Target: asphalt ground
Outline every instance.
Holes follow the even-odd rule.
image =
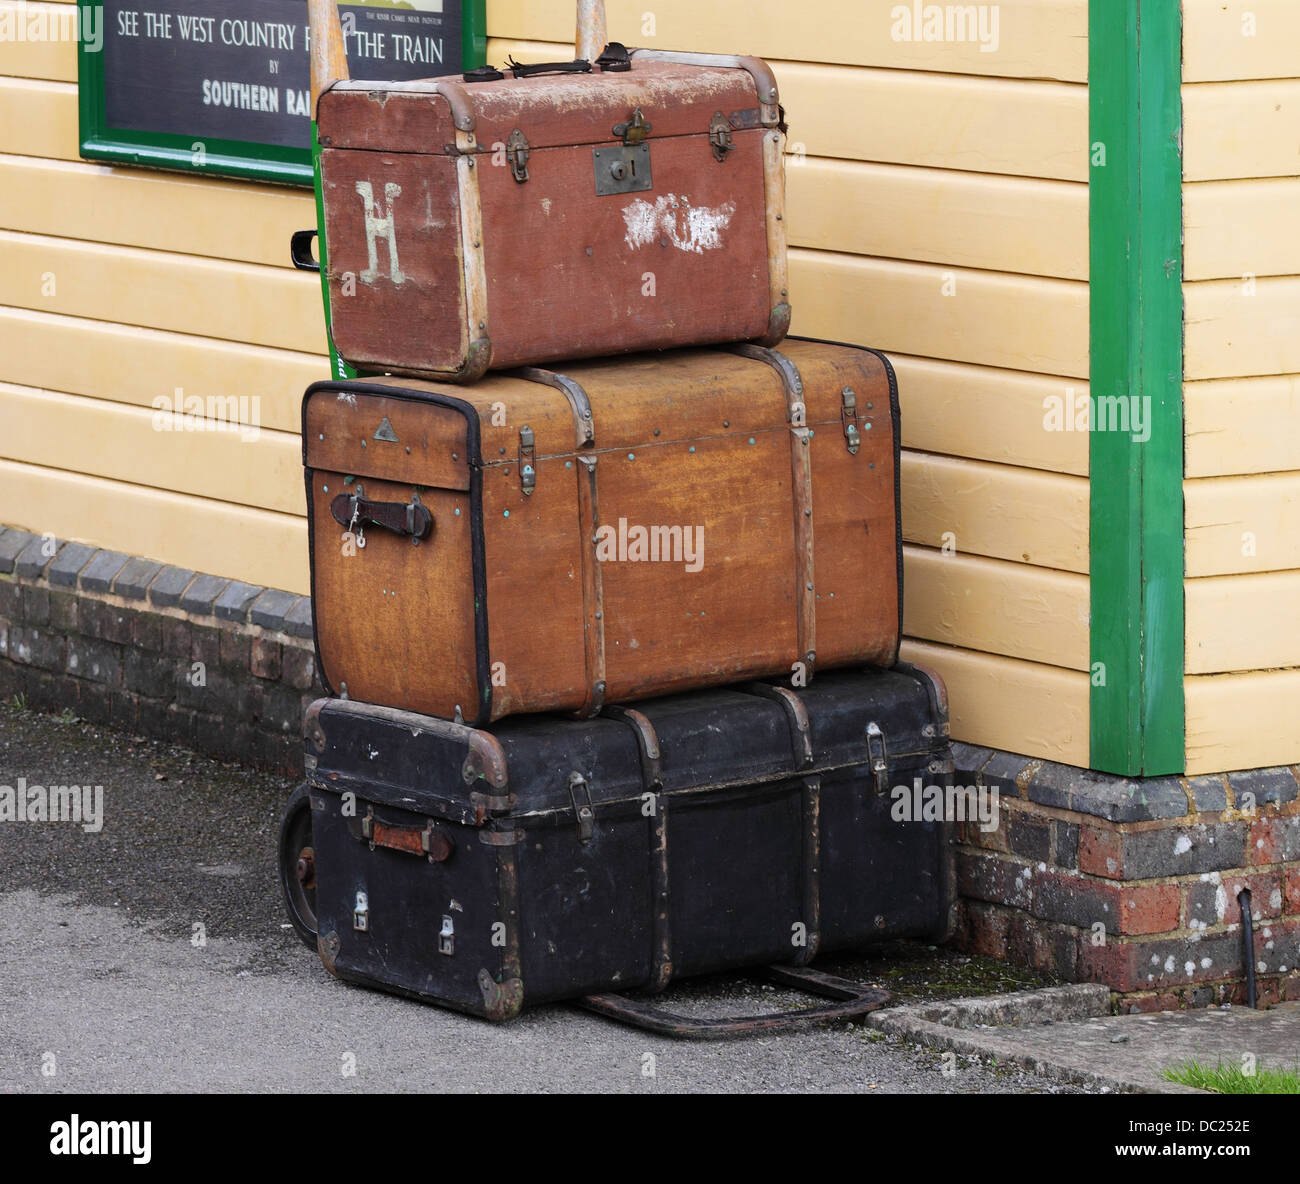
[[[0,709],[0,783],[103,785],[103,829],[91,834],[75,823],[0,821],[0,1092],[287,1092],[704,1092],[1069,1093],[1080,1089],[989,1058],[945,1053],[856,1024],[714,1042],[686,1042],[648,1035],[565,1005],[538,1007],[509,1024],[498,1025],[335,981],[287,925],[275,869],[276,827],[292,782],[169,746],[6,705]],[[854,958],[827,961],[826,970],[886,987],[903,1004],[1041,985],[1039,980],[1003,966],[912,943],[895,943]],[[729,974],[675,986],[665,1003],[687,1014],[713,1015],[787,1007],[800,999],[745,977]]]

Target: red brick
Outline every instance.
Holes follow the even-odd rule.
[[[1140,1013],[1151,1013],[1166,1010],[1161,1003],[1162,996],[1151,994],[1124,995],[1119,1008],[1123,1014]]]
[[[257,678],[278,680],[281,672],[281,643],[262,637],[252,639],[250,661],[250,669]]]
[[[1034,919],[1021,910],[1012,910],[1009,915],[1007,934],[1007,959],[1016,965],[1032,965],[1033,957]]]
[[[1121,992],[1174,990],[1240,973],[1240,939],[1236,933],[1208,934],[1195,941],[1182,937],[1149,937],[1143,940],[1110,940],[1104,947],[1098,947],[1085,940],[1080,943],[1080,977],[1085,980],[1100,981]]]
[[[307,691],[313,687],[315,680],[315,658],[314,651],[294,646],[285,646],[282,655],[282,677],[285,682],[297,690]]]
[[[1300,1001],[1300,974],[1285,976],[1282,981],[1282,992],[1283,998],[1287,1001]]]
[[[1079,867],[1081,871],[1110,879],[1123,879],[1122,835],[1114,829],[1086,825],[1081,828],[1079,854]]]
[[[1287,914],[1300,913],[1300,868],[1286,871],[1284,887],[1284,910]]]
[[[1068,981],[1073,981],[1077,976],[1079,934],[1069,927],[1038,920],[1034,925],[1033,934],[1032,965],[1038,970]]]
[[[219,641],[220,662],[222,666],[242,672],[249,668],[251,660],[251,638],[246,634],[240,633],[232,629],[220,630]]]
[[[963,905],[965,917],[965,946],[971,953],[1005,961],[1007,955],[1007,935],[1009,916],[1008,912],[967,900]]]
[[[1119,1011],[1126,1015],[1133,1011],[1187,1011],[1187,996],[1174,990],[1163,990],[1155,994],[1129,994],[1119,1001]]]
[[[1122,889],[1119,894],[1119,911],[1120,933],[1133,935],[1163,933],[1179,928],[1182,892],[1177,884],[1136,885]]]
[[[1095,945],[1086,937],[1079,942],[1079,976],[1081,981],[1100,982],[1122,992],[1131,992],[1149,986],[1134,969],[1128,946],[1115,941],[1108,941],[1103,945]]]
[[[974,847],[984,850],[1005,853],[1010,851],[1007,826],[1001,825],[989,832],[981,830],[979,822],[962,821],[962,841]]]
[[[1279,862],[1279,836],[1277,832],[1277,819],[1273,818],[1259,817],[1252,823],[1247,841],[1246,859],[1248,864],[1254,866],[1269,864]]]
[[[1244,875],[1237,873],[1224,873],[1222,880],[1227,899],[1227,903],[1223,920],[1226,924],[1239,924],[1242,917],[1237,895],[1244,887],[1251,891],[1251,912],[1263,920],[1282,916],[1281,898],[1281,875],[1277,872]],[[1278,893],[1277,904],[1273,903],[1274,892]]]

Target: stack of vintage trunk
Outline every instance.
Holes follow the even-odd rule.
[[[334,974],[501,1020],[534,1002],[667,984],[671,977],[770,962],[804,964],[819,951],[946,928],[952,893],[943,827],[899,818],[890,790],[951,774],[942,683],[898,659],[901,601],[897,389],[888,361],[869,349],[784,338],[788,326],[782,120],[774,75],[758,59],[607,49],[568,63],[406,83],[348,82],[319,34],[317,122],[324,233],[321,253],[338,374],[305,394],[303,431],[319,673],[334,697],[313,706],[306,724],[308,781],[286,811],[281,854],[289,913]],[[815,1015],[866,1009],[866,995],[823,980],[812,986],[844,1002]],[[641,1004],[606,997],[606,1009],[644,1014]],[[338,32],[333,2],[312,5]]]

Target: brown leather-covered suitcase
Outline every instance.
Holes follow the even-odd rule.
[[[755,678],[784,676],[801,686],[820,668],[895,662],[900,634],[901,545],[899,536],[897,391],[889,362],[872,350],[791,339],[779,351],[744,345],[728,350],[696,349],[493,375],[468,389],[392,378],[317,383],[305,395],[303,421],[315,628],[321,677],[334,694],[479,725],[515,713],[555,710],[590,715],[615,702]]]
[[[442,78],[410,82],[336,81],[322,92],[316,107],[332,334],[340,356],[356,369],[470,383],[491,369],[653,349],[741,341],[776,345],[789,327],[784,190],[784,130],[775,77],[759,59],[610,48],[594,63],[564,64],[565,73],[534,75],[529,67],[485,82]]]

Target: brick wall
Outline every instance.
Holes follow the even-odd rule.
[[[1198,778],[1119,779],[1064,766],[957,745],[958,778],[1000,789],[1000,825],[986,833],[969,822],[959,826],[958,885],[962,901],[958,941],[971,951],[1032,966],[1071,981],[1095,981],[1111,986],[1127,1010],[1162,1010],[1245,1000],[1243,938],[1238,893],[1243,886],[1251,891],[1258,996],[1261,1004],[1300,998],[1300,788],[1294,768],[1277,768]]]
[[[1066,980],[1104,982],[1126,1009],[1153,1010],[1245,1000],[1238,890],[1250,888],[1259,1000],[1300,999],[1300,788],[1295,768],[1262,769],[1211,777],[1126,780],[1001,752],[956,745],[957,781],[999,789],[999,823],[987,832],[971,822],[958,826],[959,945],[984,955],[1032,966]],[[316,674],[309,598],[10,529],[0,531],[0,699],[21,696],[36,710],[70,710],[89,721],[189,746],[199,751],[297,776],[302,770],[301,718],[306,705],[324,693]]]
[[[0,699],[18,696],[37,710],[70,710],[90,722],[179,743],[208,754],[295,775],[302,770],[301,718],[304,706],[324,693],[316,677],[309,598],[188,571],[88,546],[11,529],[0,531]]]

